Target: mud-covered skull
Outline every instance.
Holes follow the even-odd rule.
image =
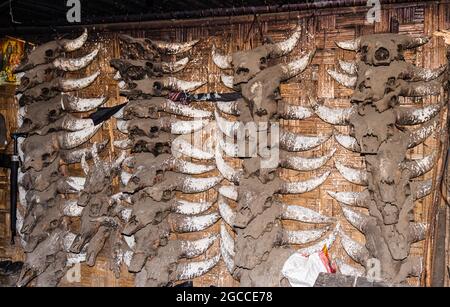
[[[154,61],[134,60],[114,59],[109,62],[111,66],[118,70],[123,80],[127,81],[134,80],[141,80],[147,77],[161,77],[163,73],[162,63]]]
[[[162,78],[149,78],[141,80],[136,80],[128,82],[127,88],[121,91],[121,95],[134,99],[149,99],[156,96],[159,97],[166,96],[172,91],[177,91],[186,92],[194,90],[202,86],[205,82],[192,82],[180,80],[176,78],[172,77],[164,77]]]
[[[31,168],[37,171],[41,171],[45,167],[49,166],[58,156],[58,145],[54,134],[44,135],[46,136],[33,135],[27,138],[22,145],[22,149],[24,153],[23,169],[27,170]]]

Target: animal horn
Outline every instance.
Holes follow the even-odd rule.
[[[443,65],[435,69],[431,69],[421,68],[416,66],[412,66],[412,81],[423,81],[428,82],[436,79],[442,75],[447,69],[447,65]]]
[[[287,182],[283,184],[281,190],[281,194],[301,194],[309,192],[314,190],[324,183],[332,172],[329,171],[318,177],[315,177],[309,180],[297,182],[287,183]]]
[[[338,232],[340,228],[340,225],[338,224],[335,229],[328,237],[321,241],[309,247],[303,248],[298,250],[296,253],[302,255],[310,255],[316,253],[320,251],[325,247],[327,247],[327,249],[330,249],[334,243],[336,239]]]
[[[301,26],[298,26],[293,33],[287,40],[277,43],[273,44],[274,48],[274,51],[272,52],[272,56],[279,57],[284,56],[290,53],[295,47],[298,43],[300,39],[302,30]]]
[[[210,214],[198,216],[188,216],[176,215],[174,218],[174,222],[173,227],[175,232],[180,233],[197,232],[202,231],[210,227],[216,223],[221,216],[216,212]]]
[[[409,170],[411,173],[411,178],[416,178],[421,176],[432,170],[433,167],[437,161],[437,157],[438,157],[437,151],[434,151],[432,154],[422,159],[415,160],[406,162],[405,164],[405,168]]]
[[[433,186],[433,182],[431,179],[429,180],[418,182],[414,182],[411,184],[411,188],[413,192],[414,197],[414,201],[421,199],[429,195],[432,191]]]
[[[232,57],[229,55],[222,55],[218,53],[215,45],[213,45],[212,50],[212,58],[215,65],[222,69],[231,69],[232,67]]]
[[[163,41],[153,40],[148,39],[149,42],[154,46],[165,53],[169,54],[170,55],[175,55],[177,54],[184,53],[191,50],[199,41],[200,40],[193,40],[188,42],[182,43],[172,43]]]
[[[309,136],[305,136],[285,131],[281,131],[280,140],[280,145],[282,149],[293,152],[307,151],[315,148],[326,142],[332,135],[324,135],[311,137]]]
[[[176,200],[173,206],[172,211],[179,214],[184,215],[195,215],[200,214],[208,210],[212,207],[213,203],[214,202],[197,202],[195,203],[182,200]]]
[[[234,89],[234,76],[224,75],[226,74],[221,74],[221,81],[227,88]]]
[[[96,125],[98,126],[93,126],[86,129],[74,132],[68,132],[61,134],[58,138],[60,146],[63,149],[72,149],[79,146],[83,144],[93,137],[97,131],[101,128],[102,125]]]
[[[403,43],[403,47],[406,49],[412,49],[417,48],[429,42],[430,41],[430,37],[426,36],[416,37],[406,37],[405,35],[405,40]]]
[[[86,28],[85,28],[83,33],[77,38],[73,40],[65,40],[62,45],[63,45],[64,50],[67,52],[72,52],[79,49],[84,45],[87,40],[88,36],[88,32]]]
[[[370,194],[368,190],[367,189],[362,192],[337,192],[327,191],[328,194],[334,199],[340,203],[348,206],[352,206],[364,208],[368,208],[369,206]]]
[[[335,140],[343,147],[348,150],[358,153],[361,151],[360,145],[358,144],[357,139],[347,135],[339,134],[335,134]]]
[[[181,135],[188,134],[202,130],[205,127],[209,124],[209,120],[195,120],[193,121],[176,121],[171,124],[171,133],[174,134]]]
[[[342,73],[329,69],[327,71],[330,76],[336,81],[340,84],[346,87],[351,89],[355,89],[357,84],[357,76],[352,76]]]
[[[410,239],[412,243],[416,243],[422,241],[426,239],[426,235],[428,227],[426,223],[411,223],[409,226],[409,234],[411,239]]]
[[[334,149],[326,155],[321,157],[315,158],[305,158],[297,156],[292,156],[282,157],[280,160],[280,166],[284,168],[300,171],[313,171],[318,169],[322,167],[332,158],[336,151],[336,149]]]
[[[180,173],[191,175],[198,175],[206,173],[211,171],[215,169],[217,167],[214,165],[207,165],[194,163],[186,161],[181,159],[175,158],[172,163],[173,163],[173,170]]]
[[[207,191],[215,186],[222,181],[223,177],[221,176],[217,176],[215,177],[205,178],[201,178],[187,177],[183,180],[182,181],[179,187],[178,187],[181,192],[188,194],[199,193]]]
[[[220,195],[218,199],[218,203],[219,211],[220,215],[225,223],[227,223],[230,227],[234,227],[234,222],[236,218],[236,214],[229,205],[227,201],[224,198],[224,196]]]
[[[192,108],[191,106],[179,104],[172,101],[173,100],[166,99],[164,103],[163,104],[163,108],[165,112],[177,115],[194,118],[205,118],[210,117],[212,116],[212,112],[204,110]]]
[[[78,79],[71,79],[61,80],[60,83],[60,87],[62,91],[67,92],[81,90],[91,85],[97,78],[100,74],[100,71],[97,71],[97,72],[90,76],[84,78]]]
[[[190,259],[195,258],[205,253],[219,237],[216,233],[215,235],[211,235],[202,239],[194,241],[181,241],[181,243],[182,257]]]
[[[229,102],[216,102],[216,105],[219,110],[220,111],[226,114],[238,116],[240,114],[237,101],[231,101]]]
[[[339,172],[346,180],[350,182],[358,185],[367,186],[368,184],[368,174],[365,170],[356,169],[345,166],[339,162],[337,161],[336,160],[335,165]]]
[[[329,231],[329,227],[323,227],[325,228],[311,230],[301,231],[294,231],[284,230],[283,233],[283,239],[284,243],[291,244],[296,244],[298,245],[307,244],[317,240],[323,236],[323,235]]]
[[[236,186],[221,186],[218,191],[220,195],[232,200],[237,201],[238,197],[238,193],[237,188]]]
[[[175,90],[186,92],[194,91],[195,90],[206,84],[206,82],[198,81],[186,81],[182,80],[172,77],[167,77],[165,86],[168,88]]]
[[[348,62],[341,60],[338,61],[340,69],[349,75],[353,75],[357,74],[357,70],[358,68],[356,62]]]
[[[356,39],[347,41],[340,42],[336,42],[336,44],[339,48],[350,51],[359,51],[361,42],[361,39],[359,38]]]
[[[320,224],[332,224],[335,220],[334,218],[328,217],[318,213],[315,211],[301,206],[295,205],[289,205],[283,204],[283,208],[282,219],[298,221],[303,223]]]
[[[85,56],[77,59],[59,58],[55,59],[53,62],[53,66],[56,68],[66,72],[72,72],[80,70],[86,67],[94,60],[97,55],[100,49],[96,49],[92,51],[92,52]]]
[[[315,54],[316,50],[315,47],[314,49],[304,56],[291,63],[287,64],[281,66],[283,70],[284,74],[283,75],[283,79],[286,80],[294,77],[303,72],[311,62]]]
[[[342,231],[340,231],[341,241],[341,243],[346,253],[355,261],[364,266],[370,257],[369,253],[366,247],[365,247],[356,241],[352,239],[348,236]]]
[[[414,131],[410,132],[410,137],[409,144],[408,148],[410,149],[415,147],[422,143],[430,136],[436,131],[439,124],[438,119],[435,119],[431,121],[424,125],[420,128]]]
[[[304,107],[300,106],[291,105],[287,105],[284,111],[280,112],[280,117],[287,120],[301,120],[309,118],[313,116],[314,112],[309,108]]]
[[[205,274],[209,271],[216,266],[220,259],[220,253],[212,258],[203,261],[178,264],[175,272],[176,280],[184,280],[193,279],[197,277],[201,276]]]
[[[99,107],[105,103],[109,99],[105,97],[93,98],[82,98],[71,96],[72,95],[63,94],[61,98],[61,103],[63,107],[63,110],[66,110],[70,112],[85,112],[93,110]]]
[[[364,234],[366,231],[367,226],[370,220],[370,217],[368,216],[355,211],[349,208],[344,205],[341,205],[344,215],[344,216],[349,222],[352,225],[356,228],[362,233]]]
[[[442,104],[435,104],[422,108],[416,108],[400,107],[397,113],[397,124],[402,125],[415,125],[422,124],[428,121],[437,116],[442,108]]]
[[[187,57],[184,58],[178,61],[169,63],[165,62],[162,62],[162,69],[164,73],[176,73],[181,71],[187,66],[189,62],[189,58]]]
[[[330,108],[318,103],[314,98],[310,97],[311,106],[315,113],[325,122],[334,125],[341,125],[339,126],[349,125],[350,117],[356,111],[355,107],[348,108],[342,109]]]
[[[242,170],[236,170],[232,167],[226,164],[225,160],[223,159],[222,152],[220,145],[216,146],[215,153],[215,159],[217,167],[217,168],[224,178],[236,184],[238,184],[242,175]]]

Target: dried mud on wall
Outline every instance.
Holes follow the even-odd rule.
[[[224,52],[230,53],[240,50],[248,50],[262,44],[260,30],[276,42],[283,41],[299,23],[303,29],[299,44],[288,56],[274,60],[274,63],[289,63],[313,47],[317,49],[316,54],[306,71],[281,86],[281,94],[284,100],[293,105],[308,106],[310,96],[322,99],[328,107],[348,107],[353,91],[340,85],[329,76],[326,70],[338,68],[338,59],[354,60],[354,53],[341,50],[335,45],[335,41],[344,41],[363,35],[388,32],[395,18],[398,22],[400,33],[416,36],[425,34],[430,35],[436,30],[450,28],[449,5],[432,3],[405,7],[383,6],[382,21],[374,25],[365,24],[366,8],[344,9],[340,12],[322,11],[320,16],[300,15],[296,13],[259,17],[260,25],[253,23],[253,17],[238,23],[230,19],[229,24],[215,25],[202,24],[192,25],[176,24],[172,26],[124,32],[134,37],[146,37],[177,42],[200,39],[192,53],[192,60],[179,76],[188,80],[206,80],[207,84],[198,92],[229,92],[220,79],[222,72],[212,61],[211,50],[213,43]],[[336,149],[334,156],[321,170],[310,172],[302,172],[284,169],[280,176],[283,180],[300,181],[322,175],[324,170],[332,171],[327,181],[316,190],[304,194],[284,196],[282,202],[292,205],[299,205],[316,211],[325,216],[336,217],[342,228],[352,239],[363,242],[365,237],[349,224],[343,215],[341,207],[327,192],[359,192],[363,189],[346,181],[333,165],[338,161],[354,168],[363,168],[364,164],[360,156],[341,147],[334,139],[330,139],[313,151],[306,152],[304,157],[321,157]],[[117,33],[104,32],[94,33],[90,30],[91,35],[83,50],[74,53],[73,57],[81,56],[98,44],[100,51],[98,57],[86,70],[75,76],[81,77],[100,70],[102,74],[92,86],[81,93],[87,97],[110,96],[106,106],[114,106],[123,102],[124,98],[119,96],[117,83],[113,78],[116,72],[110,65],[110,60],[121,57]],[[60,286],[134,286],[134,277],[123,266],[120,279],[116,279],[108,267],[107,255],[100,253],[95,267],[91,268],[82,263],[81,282],[73,284],[63,279]],[[425,68],[436,68],[446,63],[444,42],[434,37],[431,42],[420,48],[406,52],[406,61]],[[348,134],[348,127],[335,127],[314,116],[301,121],[291,120],[281,120],[281,126],[289,131],[313,136],[334,133]],[[229,275],[225,263],[221,260],[217,266],[205,275],[194,280],[195,286],[235,286],[239,284]],[[102,154],[103,158],[110,161],[119,154],[112,145],[114,141],[123,138],[123,134],[117,131],[115,119],[110,119],[90,142],[101,142],[110,138],[109,147]],[[425,143],[407,152],[408,159],[421,159],[440,149],[439,132],[427,139]],[[415,218],[417,222],[430,222],[429,214],[434,195],[430,195],[416,203]],[[202,233],[178,234],[169,239],[196,240],[204,237],[206,233],[215,234],[220,233],[220,221]],[[329,251],[332,256],[354,266],[359,266],[349,258],[338,239]],[[438,96],[421,100],[401,99],[402,104],[423,107],[438,103],[443,97]],[[216,199],[216,191],[210,191],[196,199],[189,195],[177,195],[179,199],[208,201]],[[412,244],[411,255],[427,257],[426,242]],[[285,229],[298,230],[314,229],[314,226],[306,226],[290,221],[282,221]],[[22,258],[20,251],[0,247],[0,257]],[[83,175],[79,167],[63,167],[63,172],[72,176]],[[436,179],[440,163],[420,180]],[[11,122],[15,122],[15,115],[9,105],[4,116]],[[80,226],[78,219],[69,219],[70,227],[77,233]],[[217,243],[204,257],[209,258],[215,255],[220,248]],[[1,205],[0,218],[6,218],[6,195]],[[439,123],[445,123],[446,113],[441,111]],[[418,284],[418,278],[409,280],[411,284]],[[114,183],[114,190],[119,191],[117,179]],[[196,103],[200,107],[208,109],[207,104]],[[1,230],[0,235],[7,237],[6,231]],[[1,241],[7,247],[7,238]]]

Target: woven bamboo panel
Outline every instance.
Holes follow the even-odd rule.
[[[381,22],[374,25],[367,24],[366,19],[367,8],[360,7],[318,11],[315,15],[310,12],[296,12],[260,16],[256,21],[249,17],[246,22],[234,22],[232,17],[228,24],[213,25],[206,19],[201,23],[175,22],[172,27],[152,28],[145,30],[125,30],[128,35],[173,41],[202,40],[193,50],[190,65],[176,77],[188,80],[207,80],[207,85],[201,88],[198,92],[229,92],[220,82],[221,70],[214,65],[211,58],[211,48],[213,43],[225,52],[249,49],[261,44],[261,32],[277,41],[285,39],[297,23],[303,25],[304,31],[299,45],[291,54],[278,61],[288,62],[315,46],[317,50],[314,60],[305,72],[282,86],[282,94],[285,100],[291,104],[307,106],[309,96],[319,97],[330,107],[349,107],[348,99],[352,91],[337,84],[327,73],[327,69],[336,67],[338,59],[350,60],[355,58],[354,53],[344,51],[336,47],[335,42],[354,38],[366,34],[389,32],[392,24],[398,23],[400,33],[408,33],[413,35],[430,34],[437,30],[450,28],[449,4],[429,3],[406,6],[382,5]],[[363,241],[364,237],[345,220],[339,205],[325,191],[360,191],[361,188],[346,181],[334,167],[334,161],[341,161],[352,167],[363,167],[363,161],[361,157],[342,148],[332,139],[313,151],[301,155],[307,157],[320,157],[336,147],[336,155],[323,169],[308,173],[283,170],[279,173],[283,179],[292,181],[305,180],[331,169],[332,175],[319,189],[305,194],[287,196],[282,199],[287,203],[301,205],[338,219],[344,231],[356,240]],[[104,95],[110,97],[107,107],[119,104],[124,101],[118,94],[117,84],[113,79],[114,71],[109,65],[110,59],[121,57],[117,33],[109,32],[98,32],[91,35],[89,44],[75,56],[84,54],[96,44],[101,47],[99,57],[85,70],[76,74],[81,76],[99,69],[103,72],[95,84],[82,92],[81,96],[88,97]],[[80,283],[72,284],[63,281],[62,286],[133,286],[133,276],[123,269],[121,280],[116,280],[108,268],[107,255],[101,255],[96,266],[92,268],[82,265]],[[430,43],[416,51],[407,53],[407,60],[417,65],[429,68],[436,68],[446,62],[446,50],[442,41],[434,38]],[[290,131],[311,135],[331,133],[335,128],[342,133],[348,132],[346,127],[333,127],[314,117],[303,121],[282,121],[282,126]],[[228,273],[222,260],[211,272],[193,282],[197,286],[238,286]],[[0,110],[6,117],[10,126],[15,128],[17,109],[11,91],[0,94]],[[7,186],[7,175],[0,170],[0,237],[9,236],[3,222],[6,218],[7,196],[3,189]],[[410,158],[421,158],[440,148],[440,140],[438,135],[430,138],[423,144],[410,151]],[[111,143],[126,136],[117,131],[115,120],[111,119],[91,142],[109,139]],[[416,221],[431,222],[430,209],[434,201],[432,195],[416,203]],[[344,258],[351,264],[357,266],[345,255],[338,238],[330,252],[333,257]],[[440,101],[441,96],[420,101],[404,100],[404,104],[427,105]],[[197,239],[204,237],[206,233],[192,233],[173,236],[182,239]],[[412,249],[413,255],[425,255],[425,243],[418,243]],[[292,229],[311,229],[311,227],[292,222],[284,222],[286,227]],[[80,165],[65,168],[65,174],[81,175]],[[112,146],[102,157],[110,161],[118,154]],[[437,178],[439,166],[419,180]],[[214,199],[215,192],[211,191],[196,197],[203,200]],[[206,231],[210,233],[219,233],[220,222]],[[208,257],[216,254],[219,248],[215,245],[207,253]],[[192,196],[178,195],[182,198],[193,200]],[[72,226],[75,232],[78,226],[75,219]],[[443,111],[441,117],[442,124],[446,115]],[[410,284],[418,284],[419,280],[415,279]],[[0,247],[0,258],[5,250]],[[216,204],[211,210],[217,210]]]

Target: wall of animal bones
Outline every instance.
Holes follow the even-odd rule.
[[[280,59],[271,60],[270,64],[289,63],[316,47],[316,54],[304,72],[281,85],[281,95],[289,105],[308,107],[310,96],[325,100],[325,105],[332,107],[349,107],[348,99],[354,91],[338,84],[330,76],[326,70],[338,68],[338,59],[353,60],[355,55],[337,48],[334,42],[350,39],[360,35],[389,31],[390,17],[396,17],[400,25],[400,32],[415,35],[430,34],[439,29],[448,28],[448,19],[445,13],[446,6],[433,4],[406,8],[389,7],[383,11],[383,22],[374,26],[364,25],[364,15],[352,12],[310,18],[280,17],[269,20],[260,19],[262,32],[271,37],[274,42],[279,42],[289,37],[298,22],[302,27],[300,41],[291,53]],[[200,38],[200,42],[186,55],[191,59],[186,68],[174,76],[181,79],[207,81],[197,92],[233,92],[221,83],[220,77],[223,72],[212,61],[212,46],[215,45],[224,53],[250,49],[262,44],[258,26],[249,22],[211,27],[200,26],[171,29],[150,29],[146,31],[130,31],[126,34],[135,37],[143,37],[178,42]],[[307,193],[283,196],[284,203],[310,209],[328,218],[335,218],[327,233],[322,234],[323,224],[315,226],[293,221],[282,221],[284,228],[290,230],[317,230],[325,238],[332,233],[338,222],[343,231],[355,240],[363,242],[363,236],[351,226],[343,215],[342,208],[327,192],[355,192],[363,189],[344,179],[335,167],[335,162],[341,162],[348,166],[357,168],[364,167],[361,158],[342,147],[331,137],[319,147],[301,154],[304,158],[320,157],[337,150],[327,164],[317,170],[305,172],[284,169],[280,172],[282,178],[293,182],[307,180],[330,171],[330,175],[321,186]],[[113,79],[117,72],[110,64],[111,60],[124,58],[124,46],[119,43],[118,33],[94,33],[94,41],[88,40],[81,50],[70,54],[74,59],[85,55],[98,47],[100,52],[88,67],[77,72],[64,74],[68,78],[85,77],[99,70],[101,74],[92,85],[79,92],[80,97],[110,97],[105,106],[114,106],[123,102],[124,98],[119,96],[118,82]],[[108,243],[98,257],[96,265],[92,268],[82,264],[81,283],[85,285],[133,285],[133,276],[122,266],[121,277],[117,282],[108,271],[109,248]],[[286,130],[312,136],[342,133],[348,133],[347,128],[334,126],[326,123],[316,115],[303,120],[282,120],[281,124]],[[445,48],[441,41],[435,38],[431,42],[417,50],[406,51],[406,59],[414,64],[428,68],[436,68],[445,63]],[[89,142],[101,144],[105,140],[111,140],[99,156],[105,161],[113,163],[122,151],[113,145],[115,141],[125,139],[126,135],[118,131],[116,118],[105,124]],[[199,285],[234,285],[239,284],[230,276],[225,262],[221,259],[213,269],[194,281]],[[214,225],[204,230],[190,233],[172,233],[168,240],[197,240],[209,235],[221,234],[222,215]],[[439,149],[439,138],[434,134],[423,144],[410,151],[407,156],[412,159],[420,159]],[[415,213],[417,221],[428,222],[433,194],[417,202]],[[357,267],[342,248],[342,240],[339,236],[329,251],[335,258]],[[216,192],[212,190],[201,194],[189,195],[177,192],[177,198],[189,201],[212,201],[216,199]],[[424,107],[438,103],[442,96],[415,101],[406,98],[401,103]],[[84,176],[80,163],[60,167],[65,176]],[[197,261],[216,256],[220,251],[220,240],[217,240],[204,256],[193,259]],[[80,217],[67,218],[69,229],[75,234],[80,232]],[[426,256],[427,250],[425,242],[413,244],[412,255]],[[192,103],[195,108],[214,111],[212,103]],[[438,166],[419,179],[436,179]],[[111,178],[114,187],[110,195],[119,192],[119,178]],[[173,61],[183,57],[165,56],[163,61]],[[209,212],[219,212],[218,204],[214,204]],[[439,123],[444,123],[445,113],[441,111]],[[231,166],[238,161],[226,159]],[[216,170],[206,176],[219,175]],[[232,209],[237,205],[230,201]],[[412,279],[411,283],[417,283],[417,279]],[[74,195],[68,198],[78,198]],[[63,279],[62,284],[68,283]]]

